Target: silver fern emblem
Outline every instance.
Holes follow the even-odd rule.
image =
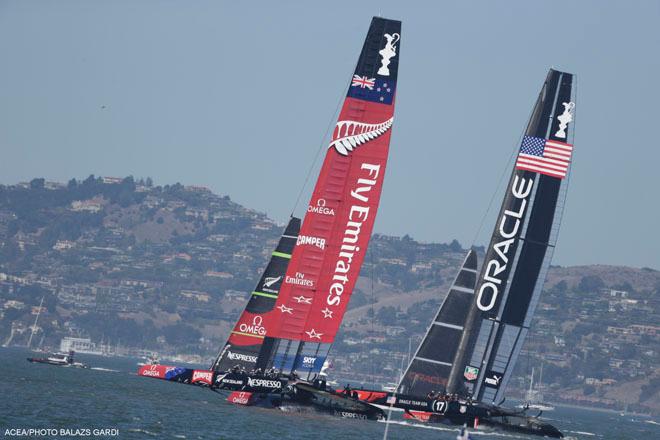
[[[347,156],[354,148],[375,138],[381,135],[391,128],[393,121],[393,117],[382,123],[374,124],[365,123],[354,121],[341,121],[337,122],[335,133],[329,147],[330,148],[334,147],[341,155]]]

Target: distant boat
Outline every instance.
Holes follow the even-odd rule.
[[[74,358],[75,352],[70,350],[68,353],[56,353],[52,354],[45,358],[27,358],[27,361],[34,363],[48,364],[48,365],[68,367],[83,368],[89,368],[89,366],[85,364],[80,362],[76,362]]]
[[[534,367],[532,367],[532,372],[530,378],[530,385],[525,397],[526,401],[524,404],[519,405],[520,408],[525,408],[543,411],[551,411],[555,410],[555,406],[544,402],[542,390],[542,378],[543,366],[541,365],[538,384],[534,389]]]
[[[158,356],[154,354],[151,355],[147,357],[144,357],[144,361],[139,362],[138,361],[137,366],[143,367],[141,366],[158,365],[160,361],[160,360]]]

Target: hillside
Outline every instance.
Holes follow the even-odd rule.
[[[262,213],[247,209],[202,187],[175,185],[155,186],[151,181],[91,177],[62,184],[35,179],[28,183],[0,187],[0,342],[10,345],[26,345],[41,297],[44,303],[33,345],[57,347],[62,336],[90,337],[99,349],[135,353],[196,354],[205,364],[217,353],[268,259],[282,228]],[[660,351],[659,318],[660,272],[650,269],[595,265],[574,267],[552,267],[513,385],[513,395],[526,387],[530,368],[543,366],[546,398],[618,408],[628,402],[631,410],[660,411]],[[387,382],[394,380],[410,348],[415,349],[466,252],[459,244],[420,243],[408,236],[394,237],[375,234],[343,326],[333,349],[335,376]]]

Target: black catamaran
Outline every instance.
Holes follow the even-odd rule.
[[[408,415],[426,420],[460,424],[478,422],[511,430],[558,437],[562,434],[554,427],[524,413],[499,407],[504,401],[505,391],[526,336],[546,277],[556,242],[567,189],[573,146],[568,142],[574,110],[574,76],[568,73],[550,70],[536,103],[522,141],[481,271],[477,273],[477,254],[472,250],[467,256],[447,296],[399,384],[394,405],[407,411]],[[365,398],[372,403],[383,404],[392,395],[365,394]]]

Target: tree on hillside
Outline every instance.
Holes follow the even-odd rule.
[[[43,189],[45,184],[45,179],[43,178],[36,178],[30,181],[30,188],[33,189]]]
[[[601,288],[605,287],[605,283],[599,276],[595,275],[589,275],[582,277],[578,287],[582,292],[595,293]]]

